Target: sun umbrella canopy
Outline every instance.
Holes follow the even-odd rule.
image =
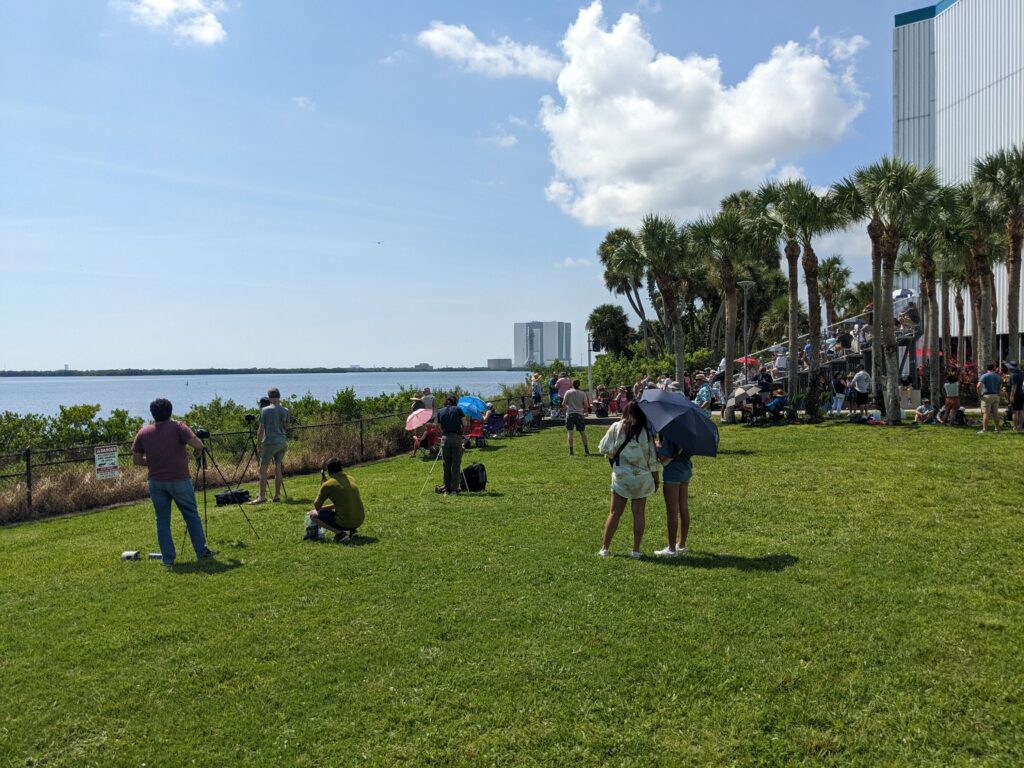
[[[741,386],[734,389],[734,390],[726,401],[726,406],[735,406],[740,404],[753,395],[759,392],[759,384],[751,384],[749,385]]]
[[[411,413],[407,418],[405,428],[408,432],[414,430],[430,422],[434,413],[432,409],[422,408]]]
[[[478,397],[472,396],[463,396],[459,398],[457,405],[464,413],[472,419],[481,419],[486,410],[486,403]]]
[[[683,452],[690,456],[716,456],[719,438],[718,430],[705,411],[680,393],[654,389],[645,391],[641,394],[639,405],[655,430],[661,433],[663,437],[678,445]]]
[[[895,299],[909,298],[914,297],[917,293],[912,289],[906,288],[894,289],[892,293],[892,298]]]
[[[759,361],[755,358],[749,357],[741,357],[733,361],[740,364],[755,365],[759,365]]]

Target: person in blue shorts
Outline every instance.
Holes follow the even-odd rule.
[[[692,464],[690,458],[675,443],[659,435],[657,454],[658,460],[663,466],[662,474],[663,492],[667,513],[668,547],[653,553],[661,557],[674,557],[684,555],[687,550],[686,544],[689,526],[688,495],[688,484],[692,476]]]

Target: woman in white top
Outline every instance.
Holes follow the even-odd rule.
[[[612,462],[612,476],[610,510],[604,528],[603,542],[599,555],[603,557],[608,556],[611,540],[617,528],[627,500],[630,500],[633,517],[633,547],[631,555],[635,560],[640,557],[640,545],[644,530],[646,498],[656,492],[659,486],[659,468],[653,436],[648,428],[646,416],[635,399],[627,404],[620,421],[612,425],[599,444],[599,451]]]

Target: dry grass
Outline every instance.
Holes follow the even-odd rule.
[[[132,465],[129,459],[122,457],[120,478],[116,480],[96,480],[92,464],[92,449],[86,449],[87,462],[33,469],[32,508],[28,506],[26,482],[13,480],[0,488],[0,525],[74,513],[144,499],[148,494],[145,469]],[[361,449],[359,423],[305,428],[290,443],[284,466],[286,475],[300,475],[318,471],[330,456],[337,456],[347,465],[376,460],[396,455],[411,449],[411,438],[400,423],[369,422],[364,427]],[[258,480],[258,462],[231,445],[218,446],[216,435],[209,443],[216,466],[207,465],[208,488],[219,488],[225,485]]]

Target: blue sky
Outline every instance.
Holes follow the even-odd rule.
[[[585,352],[585,320],[593,306],[613,299],[604,289],[594,251],[611,225],[635,226],[646,209],[686,218],[715,207],[720,195],[772,176],[800,175],[823,186],[891,148],[891,35],[893,15],[923,3],[886,1],[574,2],[270,2],[266,0],[0,0],[0,366],[4,369],[209,366],[480,365],[489,357],[511,357],[514,321],[571,321],[575,359]],[[818,254],[842,253],[860,279],[868,276],[866,237],[859,232],[838,235],[817,248]]]

